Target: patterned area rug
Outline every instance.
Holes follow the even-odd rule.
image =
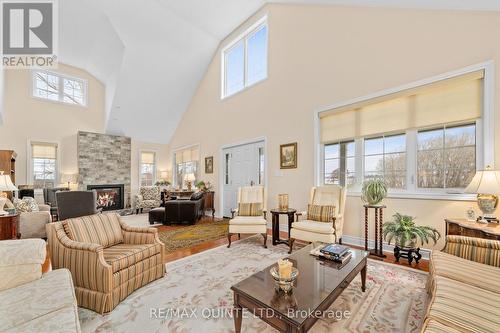
[[[174,333],[195,332],[234,332],[234,324],[230,316],[233,296],[230,287],[237,282],[275,262],[286,255],[286,247],[269,245],[267,250],[261,246],[259,237],[253,237],[233,243],[230,249],[223,246],[167,264],[167,276],[148,285],[133,293],[109,314],[103,316],[85,309],[79,310],[82,332],[170,332]],[[352,315],[348,320],[320,319],[309,332],[398,332],[419,332],[425,314],[427,299],[425,288],[427,273],[370,260],[369,261],[366,293],[361,292],[361,279],[357,277],[329,309],[334,310],[350,311]],[[248,316],[243,319],[242,332],[277,332],[259,319]]]
[[[172,252],[178,249],[188,247],[210,241],[226,238],[228,233],[228,220],[221,220],[223,221],[218,221],[206,223],[202,223],[191,226],[184,226],[174,230],[160,231],[158,235],[160,239],[165,245],[165,252],[167,253]]]

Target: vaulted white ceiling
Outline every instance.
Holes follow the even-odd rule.
[[[221,40],[267,2],[290,3],[306,3],[441,9],[476,10],[500,10],[500,1],[496,0],[300,0],[278,0],[274,1],[257,0],[59,0],[60,21],[59,61],[85,69],[106,85],[106,132],[114,134],[122,134],[144,141],[165,143],[169,141],[189,104]]]

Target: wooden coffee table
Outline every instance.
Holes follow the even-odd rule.
[[[367,258],[369,253],[363,250],[351,249],[353,255],[349,262],[342,266],[333,262],[316,258],[309,253],[313,248],[311,244],[293,253],[289,258],[299,271],[299,275],[295,283],[292,294],[286,295],[275,291],[275,283],[269,271],[275,264],[230,287],[234,294],[234,313],[235,331],[240,332],[243,318],[242,311],[244,307],[264,321],[281,332],[307,332],[323,314],[357,275],[361,273],[362,289],[364,293],[366,286]]]

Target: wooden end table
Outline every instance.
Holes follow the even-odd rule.
[[[298,210],[290,208],[286,210],[274,209],[270,210],[272,217],[272,243],[274,246],[280,244],[285,244],[289,246],[290,232],[292,225],[294,221],[294,215]],[[280,239],[279,230],[279,215],[288,215],[288,239],[284,240]]]
[[[19,239],[21,235],[18,233],[19,227],[19,214],[10,214],[8,215],[0,215],[0,240]]]

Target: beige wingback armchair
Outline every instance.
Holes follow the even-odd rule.
[[[99,214],[64,220],[66,221],[47,224],[48,244],[53,268],[66,268],[70,270],[75,286],[75,293],[79,306],[93,310],[100,313],[111,311],[123,300],[134,291],[155,280],[163,277],[165,273],[164,256],[164,244],[159,241],[157,228],[131,227],[124,223],[116,212],[106,214]]]
[[[330,186],[312,187],[310,194],[309,205],[330,206],[335,206],[335,212],[329,222],[321,222],[313,219],[308,215],[308,211],[298,212],[296,222],[292,223],[292,228],[290,232],[290,249],[289,253],[291,253],[295,239],[310,242],[341,243],[346,196],[346,192],[345,188],[337,185],[328,185]],[[300,216],[305,216],[305,220],[299,220]]]
[[[234,234],[238,234],[238,238],[242,234],[261,234],[264,239],[264,247],[267,248],[267,225],[266,214],[267,210],[266,197],[266,189],[262,186],[249,186],[239,188],[237,200],[238,208],[232,210],[232,214],[233,216],[229,223],[228,242],[229,240],[228,249],[231,245],[231,236]]]

